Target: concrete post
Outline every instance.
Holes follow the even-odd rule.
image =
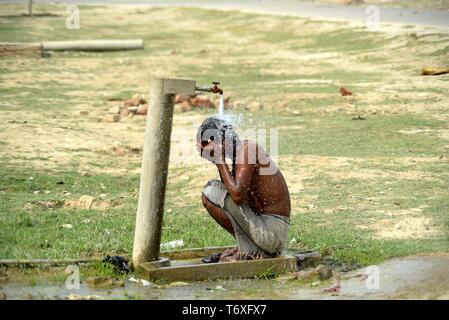
[[[175,94],[190,95],[195,94],[196,81],[153,77],[151,82],[148,113],[145,134],[141,177],[135,232],[133,254],[133,264],[137,267],[140,263],[155,261],[159,259],[163,212],[170,148],[170,139],[172,128]]]

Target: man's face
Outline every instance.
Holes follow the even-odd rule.
[[[210,161],[216,163],[216,161],[215,156],[219,154],[218,149],[219,146],[215,143],[213,139],[208,139],[207,141],[203,140],[198,146],[199,151],[201,157]]]
[[[214,163],[218,163],[221,159],[220,155],[222,154],[221,149],[222,144],[221,141],[221,136],[219,130],[206,130],[201,138],[197,143],[197,150],[200,152],[200,156]]]

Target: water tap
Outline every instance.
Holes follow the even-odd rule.
[[[222,89],[218,87],[220,83],[221,82],[214,82],[216,81],[212,82],[212,86],[210,87],[196,87],[196,91],[211,92],[217,94],[215,93],[219,93],[221,95],[223,95],[223,91]]]
[[[211,92],[216,93],[220,93],[218,94],[223,95],[223,90],[217,86],[221,83],[219,82],[212,82]]]

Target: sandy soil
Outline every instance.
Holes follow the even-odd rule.
[[[137,93],[145,94],[148,86],[148,73],[178,76],[180,64],[186,66],[204,62],[190,53],[199,51],[198,46],[185,46],[183,54],[107,59],[85,59],[81,56],[58,60],[57,54],[52,60],[51,73],[47,61],[35,59],[0,60],[0,69],[11,71],[0,76],[0,88],[17,88],[40,89],[43,84],[53,81],[61,85],[77,87],[81,82],[86,89],[71,91],[72,100],[68,102],[58,98],[34,101],[35,104],[55,103],[62,105],[59,111],[1,111],[3,127],[0,131],[1,153],[12,164],[44,169],[52,169],[75,164],[80,172],[105,173],[119,175],[140,172],[141,153],[144,133],[145,117],[122,118],[119,123],[104,123],[103,118],[111,108],[121,104],[116,101],[107,101],[117,93],[106,88],[119,86],[123,83],[131,84]],[[244,54],[235,59],[231,54],[223,56],[221,62],[235,62],[241,64],[254,64],[270,61],[275,63],[260,70],[262,75],[292,75],[292,65],[297,79],[261,82],[260,86],[284,85],[345,85],[343,81],[322,79],[302,79],[301,75],[312,75],[318,72],[341,70],[360,72],[377,72],[378,64],[363,62],[364,57],[387,60],[390,70],[399,69],[406,65],[416,67],[416,75],[410,75],[410,66],[406,72],[392,71],[388,76],[388,81],[381,79],[357,84],[354,89],[355,94],[343,102],[315,108],[313,112],[320,114],[341,112],[352,114],[360,102],[369,106],[358,112],[363,115],[396,113],[401,114],[419,113],[438,119],[449,120],[446,112],[449,83],[444,77],[419,77],[419,68],[425,65],[440,64],[440,59],[431,54],[446,47],[445,33],[431,28],[417,27],[405,30],[392,25],[385,36],[396,39],[368,53],[312,52],[293,50],[289,41],[282,43],[259,42],[256,55]],[[425,172],[414,169],[399,172],[392,172],[357,167],[358,159],[306,155],[280,157],[279,164],[286,176],[293,195],[293,205],[300,208],[297,213],[307,212],[308,203],[314,200],[298,196],[304,188],[304,180],[323,173],[336,180],[347,179],[369,180],[379,178],[413,180],[436,179]],[[207,178],[214,175],[213,168],[205,169],[204,163],[199,162],[194,152],[178,161],[187,135],[194,137],[196,128],[208,114],[189,113],[175,114],[171,154],[171,168],[177,168],[190,162],[188,178],[173,174],[169,175],[169,183],[185,179],[186,189],[186,202],[197,198],[197,191]],[[83,18],[84,23],[94,23],[97,14],[101,14],[106,23],[113,23],[116,27],[133,25],[143,21],[177,21],[176,25],[167,23],[167,32],[193,28],[206,29],[210,26],[198,19],[188,19],[179,9],[168,9],[143,15],[137,10],[131,10],[126,14],[121,10],[110,9],[106,15],[103,9],[95,9]],[[253,26],[259,33],[238,36],[223,30],[220,35],[227,41],[208,43],[205,39],[200,50],[214,50],[217,55],[227,52],[236,53],[247,50],[258,41],[258,35],[277,27],[281,19],[265,15],[257,18]],[[428,237],[435,231],[429,229],[429,221],[419,215],[408,218],[402,213],[390,212],[399,219],[374,222],[372,227],[380,238]],[[296,19],[289,27],[295,36],[310,35],[308,39],[300,41],[295,45],[305,45],[315,42],[313,35],[318,32],[351,29],[353,25],[324,22],[318,26],[308,24],[302,19]],[[268,109],[281,109],[298,100],[334,98],[335,93],[286,93],[280,100],[278,95],[264,94],[258,97]],[[16,93],[16,99],[1,101],[0,107],[12,109],[31,93],[25,91]],[[437,134],[445,139],[449,137],[447,130],[439,131],[409,129],[400,134]],[[246,96],[231,90],[232,99],[247,103],[254,100],[256,96]],[[437,159],[411,158],[400,159],[406,163],[421,161],[433,162]],[[372,88],[370,92],[357,94],[357,86]],[[390,99],[411,100],[408,104],[396,103]],[[65,103],[70,103],[73,111],[64,111]],[[425,62],[420,60],[423,54],[427,55]],[[440,87],[440,92],[429,91]],[[300,126],[288,129],[301,130]],[[405,55],[411,51],[417,55]],[[432,103],[424,102],[432,97]],[[47,29],[43,23],[39,28]],[[391,55],[393,49],[398,53]],[[375,162],[383,159],[371,159]]]

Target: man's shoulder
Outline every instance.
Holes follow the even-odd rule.
[[[238,147],[237,150],[237,155],[243,156],[243,155],[247,154],[252,155],[252,154],[256,155],[261,154],[261,150],[262,151],[264,152],[262,148],[255,142],[250,140],[242,140],[242,141]]]
[[[241,145],[244,149],[248,150],[249,149],[263,150],[263,148],[255,142],[251,140],[243,140]]]
[[[271,161],[270,157],[265,151],[262,147],[255,142],[250,140],[243,140],[237,152],[237,162],[241,164],[251,164],[268,165]]]

